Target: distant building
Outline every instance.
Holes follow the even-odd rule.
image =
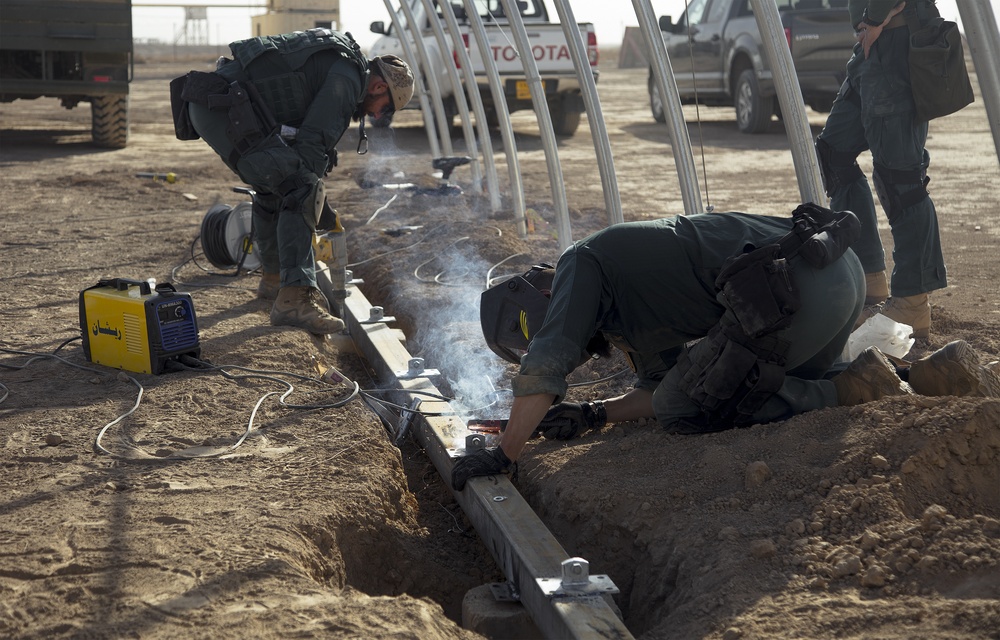
[[[253,36],[272,35],[304,30],[318,27],[338,29],[340,22],[339,0],[268,0],[267,13],[251,17]]]

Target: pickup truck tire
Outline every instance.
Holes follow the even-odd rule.
[[[741,132],[751,134],[762,133],[769,127],[774,108],[774,96],[762,96],[755,73],[753,69],[745,69],[738,77],[734,94],[734,103],[738,127]]]
[[[568,109],[566,103],[567,99],[562,99],[549,103],[549,108],[554,134],[558,136],[568,137],[573,136],[578,128],[581,121],[581,111],[574,109]]]
[[[659,123],[665,123],[666,119],[659,91],[655,81],[652,76],[650,76],[647,87],[650,98],[650,106],[652,115],[655,121]]]
[[[92,138],[95,145],[106,148],[121,149],[126,147],[128,136],[128,95],[109,95],[107,96],[95,96],[91,97],[92,113]]]

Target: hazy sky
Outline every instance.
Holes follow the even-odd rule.
[[[175,3],[193,6],[206,5],[243,5],[239,8],[208,8],[208,41],[213,44],[223,44],[251,36],[250,16],[263,13],[263,9],[247,9],[248,4],[266,4],[265,0],[133,0],[133,32],[136,39],[157,39],[171,43],[184,26],[184,11],[180,8],[159,8],[135,6],[144,3]],[[631,0],[569,0],[578,22],[594,22],[599,44],[620,45],[625,26],[638,25]],[[340,0],[342,22],[340,29],[351,33],[363,47],[367,48],[378,37],[369,31],[370,22],[378,20],[389,22],[389,15],[382,0]],[[651,5],[656,16],[667,14],[677,17],[683,12],[685,0],[652,0]],[[944,18],[960,22],[955,0],[938,0],[938,5]],[[547,0],[549,11],[554,17],[556,9],[552,0]],[[996,10],[1000,0],[990,0]],[[391,0],[393,6],[398,6],[400,0]]]

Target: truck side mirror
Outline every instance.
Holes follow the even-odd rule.
[[[528,2],[523,0],[518,0],[516,3],[519,13],[523,15],[528,8]]]
[[[373,21],[370,25],[370,31],[377,34],[384,35],[386,34],[384,22],[382,21]]]
[[[658,25],[660,30],[664,32],[673,32],[674,28],[672,21],[672,17],[668,15],[663,15],[658,20]]]

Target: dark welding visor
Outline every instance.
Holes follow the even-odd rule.
[[[484,291],[481,297],[481,324],[486,342],[492,351],[505,360],[518,365],[522,354],[527,351],[529,343],[544,321],[548,305],[551,285],[555,271],[548,263],[534,266],[522,276],[515,276]]]

